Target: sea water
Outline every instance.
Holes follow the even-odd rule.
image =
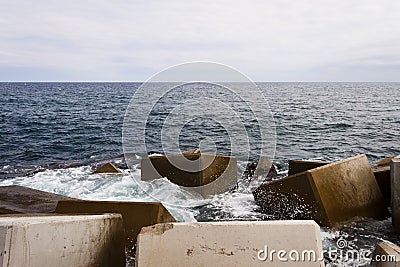
[[[270,215],[260,212],[249,189],[240,180],[238,190],[221,194],[205,199],[199,199],[165,179],[156,180],[138,185],[135,180],[140,178],[140,165],[136,164],[130,169],[123,169],[123,176],[90,175],[96,165],[103,162],[112,161],[123,168],[122,130],[125,113],[131,98],[142,83],[0,83],[0,126],[0,185],[21,185],[78,198],[89,199],[136,201],[153,201],[160,197],[175,205],[167,205],[168,210],[180,221],[257,220],[273,219]],[[371,163],[382,157],[400,154],[398,143],[400,135],[400,83],[257,83],[267,100],[266,107],[273,115],[276,134],[276,146],[273,160],[281,175],[287,173],[288,159],[305,159],[336,160],[362,153],[366,154]],[[346,241],[344,250],[363,250],[372,251],[377,241],[386,240],[399,244],[400,238],[393,232],[390,219],[382,221],[368,220],[348,225],[340,231],[322,228],[323,248],[338,248],[339,240]],[[217,138],[216,147],[218,153],[227,154],[231,148],[223,125],[215,125],[209,120],[198,120],[187,124],[180,133],[180,150],[197,147],[206,133]],[[162,126],[163,108],[173,104],[179,96],[197,96],[190,91],[163,98],[155,107],[162,109],[152,114],[154,118],[149,120],[148,152],[160,154],[160,144],[156,134]],[[327,266],[362,266],[368,264],[368,258],[346,258],[340,255],[334,258],[326,256]],[[205,95],[217,95],[216,91],[203,88]],[[225,97],[224,101],[236,106],[235,98]],[[243,170],[247,162],[239,160],[239,169]],[[197,108],[207,109],[206,105]],[[257,150],[256,143],[253,151]]]

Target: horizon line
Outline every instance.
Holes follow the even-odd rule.
[[[50,81],[30,80],[32,81],[26,80],[21,80],[17,81],[16,80],[12,81],[0,81],[0,83],[144,83],[147,81],[94,81],[74,80],[70,81],[66,80],[62,80],[56,81],[57,80]],[[399,83],[400,81],[400,80],[396,81],[315,81],[309,80],[311,81],[251,81],[249,82],[260,83]],[[211,81],[214,82],[222,82],[241,83],[245,83],[247,82],[239,81]],[[184,81],[166,81],[164,82],[151,82],[153,83],[182,82]],[[209,82],[207,81],[200,81],[203,82]],[[188,82],[190,81],[186,81],[184,82]],[[197,81],[192,81],[195,82]]]

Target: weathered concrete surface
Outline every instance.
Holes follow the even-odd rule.
[[[312,169],[329,164],[330,162],[319,161],[305,160],[289,160],[289,168],[288,175],[292,175],[306,171]]]
[[[396,155],[398,156],[392,156],[380,159],[381,160],[376,161],[376,165],[379,166],[390,166],[390,164],[393,158],[394,159],[396,157],[400,156],[400,155]]]
[[[224,192],[235,186],[237,182],[237,162],[235,157],[198,153],[191,153],[187,152],[182,154],[163,156],[152,156],[148,158],[143,158],[141,162],[141,180],[149,180],[166,177],[172,182],[178,185],[187,187],[192,190],[204,196],[207,196]]]
[[[395,267],[400,266],[400,247],[392,243],[388,242],[382,242],[378,243],[374,251],[371,256],[371,262],[370,266],[373,267]]]
[[[23,266],[32,267],[55,266],[125,266],[125,256],[124,247],[120,240],[123,239],[123,228],[121,215],[117,214],[104,214],[102,215],[60,216],[42,216],[38,215],[32,216],[20,216],[0,217],[0,261],[0,266],[5,267]]]
[[[372,172],[371,168],[365,155],[359,155],[354,157],[332,163],[262,185],[253,191],[254,198],[259,205],[269,213],[273,214],[282,219],[314,219],[320,224],[326,226],[335,227],[359,217],[370,217],[378,219],[383,219],[388,213],[382,194]]]
[[[122,172],[112,163],[110,162],[103,165],[94,171],[92,174],[108,173],[111,174],[122,174]]]
[[[385,162],[390,158],[386,158],[382,160],[381,165],[376,165],[371,167],[374,174],[376,180],[380,188],[385,200],[386,206],[390,206],[391,197],[390,182],[390,167]],[[292,175],[316,168],[322,166],[329,164],[330,162],[317,161],[301,160],[289,160],[289,169],[288,176]],[[379,163],[380,161],[376,162]],[[389,157],[392,158],[394,157]]]
[[[385,200],[386,205],[389,206],[391,205],[391,192],[390,171],[390,166],[371,166],[372,170],[374,174],[376,180],[378,184],[383,196]]]
[[[200,148],[196,148],[186,151],[182,152],[182,154],[199,154],[201,153]]]
[[[12,185],[14,186],[0,186],[0,214],[23,213],[50,213],[54,212],[56,207],[59,200],[72,200],[72,198],[29,188],[20,186]]]
[[[392,223],[395,229],[399,232],[400,232],[400,156],[393,158],[390,165],[391,177],[391,195],[392,219]]]
[[[316,259],[321,256],[322,248],[319,226],[313,221],[237,221],[233,222],[178,223],[161,224],[143,228],[138,237],[136,267],[167,266],[230,266],[324,266],[323,261],[295,261],[290,259],[288,254],[294,250],[301,254],[304,250],[316,252]],[[269,258],[271,250],[284,250],[288,253],[280,258],[286,257],[288,261],[279,261],[276,253]]]
[[[106,201],[91,201],[75,200],[73,201],[60,201],[57,206],[56,211],[58,213],[74,214],[89,213],[93,214],[100,213],[119,213],[122,215],[126,238],[125,244],[129,257],[133,257],[134,253],[133,247],[136,243],[137,236],[142,228],[143,227],[165,222],[175,222],[175,219],[161,203],[157,202],[128,202]]]

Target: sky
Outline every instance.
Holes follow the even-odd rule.
[[[237,69],[255,81],[400,81],[400,1],[396,0],[327,0],[201,1],[118,1],[104,0],[82,1],[54,1],[48,0],[26,1],[16,0],[10,1],[0,0],[0,81],[144,81],[161,70],[180,63],[195,61],[208,61],[222,63]]]

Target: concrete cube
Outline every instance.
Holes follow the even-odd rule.
[[[374,174],[376,180],[378,184],[383,196],[385,200],[386,205],[389,206],[391,205],[391,191],[390,170],[390,166],[372,166],[372,170]]]
[[[159,224],[143,228],[138,237],[136,267],[169,266],[216,266],[220,267],[227,266],[308,266],[324,266],[319,226],[313,221],[234,221],[230,222],[179,223]]]
[[[396,267],[400,266],[400,247],[392,243],[388,242],[381,242],[379,243],[378,243],[371,257],[371,262],[370,266],[373,267]]]
[[[289,168],[288,175],[292,175],[306,171],[312,169],[331,163],[329,162],[320,161],[306,160],[289,160]]]
[[[95,170],[92,174],[123,174],[113,163],[109,162],[101,166]]]
[[[189,190],[195,191],[203,196],[207,196],[224,192],[236,185],[237,181],[237,162],[235,157],[200,153],[191,153],[187,152],[182,154],[163,156],[152,156],[147,158],[143,158],[141,162],[141,180],[150,180],[165,177],[175,184],[186,187]]]
[[[0,266],[5,267],[23,266],[30,267],[55,266],[125,266],[125,253],[123,243],[123,228],[121,215],[117,214],[103,214],[101,215],[61,216],[50,215],[52,216],[16,216],[0,217]]]
[[[175,219],[161,203],[157,202],[128,202],[106,201],[94,201],[74,200],[72,201],[60,201],[57,206],[56,211],[57,213],[76,214],[83,213],[87,214],[106,213],[118,213],[122,215],[126,237],[124,242],[126,247],[127,254],[130,260],[135,257],[133,248],[136,243],[137,236],[142,228],[143,227],[165,222],[175,222]]]
[[[262,185],[253,191],[254,198],[259,205],[267,212],[275,215],[282,219],[313,219],[322,225],[334,227],[358,218],[367,217],[382,219],[389,214],[385,205],[383,197],[367,159],[365,155],[359,155],[354,157],[332,163],[268,183]]]
[[[54,212],[56,207],[59,200],[72,200],[73,198],[51,193],[50,193],[21,186],[12,185],[14,186],[0,186],[0,214],[25,213],[50,213]]]
[[[391,197],[392,217],[392,223],[395,229],[399,232],[400,232],[400,156],[393,158],[390,165],[391,179]]]
[[[375,178],[384,197],[386,205],[390,207],[390,193],[390,169],[388,165],[384,165],[388,159],[394,158],[393,157],[389,158],[386,158],[383,160],[377,162],[377,165],[371,167],[374,174]],[[288,174],[289,176],[329,164],[330,162],[317,161],[303,160],[289,160],[289,169]]]
[[[381,160],[376,161],[376,165],[379,166],[390,166],[390,164],[393,158],[394,159],[396,157],[400,156],[400,155],[396,155],[392,156],[380,159]]]

